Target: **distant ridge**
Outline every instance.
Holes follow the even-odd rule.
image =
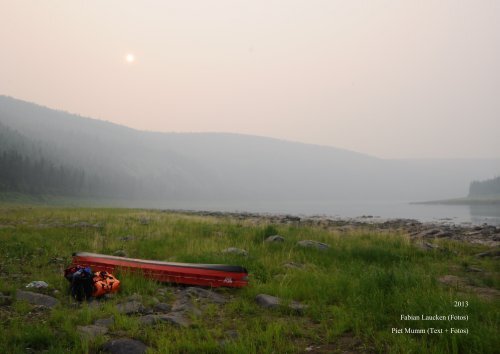
[[[500,173],[500,160],[449,159],[389,160],[331,147],[291,142],[270,138],[228,133],[165,133],[141,131],[104,121],[87,118],[0,95],[0,129],[13,131],[34,146],[53,164],[83,171],[90,177],[86,196],[91,195],[141,200],[146,205],[148,200],[156,202],[178,200],[195,202],[232,200],[254,203],[261,201],[368,200],[418,200],[445,199],[466,195],[471,181],[489,178]],[[0,153],[8,148],[0,141]]]

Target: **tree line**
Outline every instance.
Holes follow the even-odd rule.
[[[470,191],[469,195],[472,197],[477,196],[500,196],[500,176],[492,179],[481,181],[473,181],[470,185]]]
[[[80,169],[66,166],[59,164],[57,165],[43,157],[39,157],[31,158],[15,150],[5,150],[0,153],[0,191],[6,191],[33,194],[75,195],[82,195],[89,192],[89,180],[84,171]]]

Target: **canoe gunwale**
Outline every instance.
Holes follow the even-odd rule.
[[[89,266],[95,271],[106,271],[111,273],[118,269],[127,272],[138,273],[148,278],[163,282],[214,287],[243,287],[248,285],[248,273],[246,269],[240,266],[219,265],[167,262],[137,259],[82,252],[77,252],[73,254],[73,265]]]

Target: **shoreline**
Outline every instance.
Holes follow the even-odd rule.
[[[437,200],[417,202],[410,202],[410,204],[415,205],[459,205],[482,206],[482,205],[489,206],[500,206],[500,197],[490,198],[475,198],[466,197],[462,198],[457,198],[451,199]]]
[[[399,231],[408,235],[413,241],[451,240],[483,245],[494,248],[500,246],[500,227],[486,224],[480,225],[468,225],[451,223],[449,219],[438,222],[424,222],[413,219],[396,218],[392,219],[386,219],[375,217],[370,215],[352,218],[330,217],[322,215],[310,216],[302,216],[286,214],[239,212],[205,211],[170,209],[164,209],[160,212],[226,219],[235,219],[240,222],[247,222],[253,224],[272,224],[296,226],[315,226],[334,231],[344,232],[369,229],[379,232]]]

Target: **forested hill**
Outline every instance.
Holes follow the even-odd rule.
[[[221,201],[228,200],[243,201],[243,205],[268,201],[284,201],[292,203],[297,201],[366,200],[422,200],[443,199],[466,195],[471,181],[488,179],[500,173],[500,160],[435,160],[431,159],[411,160],[387,160],[337,148],[298,143],[254,136],[224,133],[161,133],[140,131],[107,122],[58,111],[0,95],[0,150],[2,154],[1,188],[29,193],[42,193],[83,196],[97,196],[146,201]]]
[[[0,123],[0,192],[14,192],[33,195],[87,196],[95,196],[100,194],[98,179],[85,173],[84,169],[68,164],[61,163],[51,153],[51,149],[44,143],[31,140],[14,130]]]
[[[495,178],[494,178],[483,181],[475,181],[471,183],[469,197],[496,197],[500,198],[500,176]]]

